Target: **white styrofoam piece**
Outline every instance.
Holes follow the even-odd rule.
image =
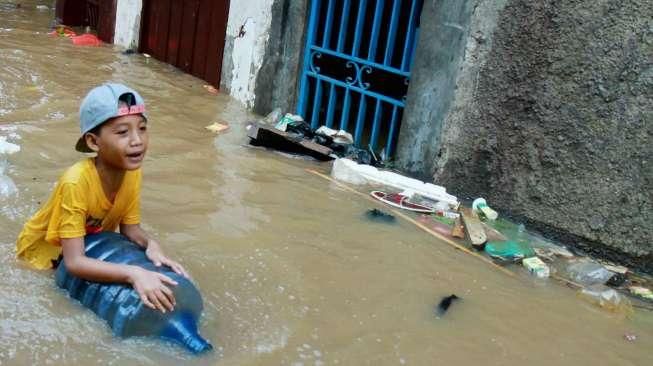
[[[452,205],[458,204],[458,199],[454,196],[446,193],[446,188],[429,183],[427,183],[392,172],[378,170],[377,168],[367,165],[359,164],[349,159],[342,158],[335,160],[332,171],[332,176],[336,179],[345,181],[352,184],[364,184],[370,182],[378,183],[386,185],[406,191],[412,191],[422,196],[438,201],[442,201]]]

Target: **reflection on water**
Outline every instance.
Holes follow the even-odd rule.
[[[371,205],[305,172],[304,168],[326,166],[245,147],[245,123],[253,117],[227,97],[209,95],[202,87],[203,82],[141,55],[124,55],[110,47],[73,47],[68,40],[46,36],[53,12],[35,11],[35,5],[52,1],[21,1],[21,9],[4,0],[0,6],[0,134],[21,145],[21,153],[11,156],[8,174],[19,188],[18,196],[2,200],[0,215],[0,365],[54,364],[178,365],[183,364],[264,365],[430,365],[434,364],[547,365],[650,365],[653,346],[653,321],[651,314],[638,312],[631,320],[607,313],[579,300],[572,291],[552,282],[538,282],[525,275],[513,280],[484,264],[437,241],[404,222],[391,225],[366,222],[362,215]],[[148,103],[151,125],[151,147],[144,166],[143,208],[144,226],[163,243],[170,255],[180,260],[190,271],[204,294],[205,308],[201,332],[220,349],[204,358],[192,358],[177,348],[151,340],[113,338],[104,323],[56,289],[50,273],[32,271],[14,260],[14,240],[23,223],[48,195],[60,173],[82,156],[73,149],[78,133],[77,112],[81,97],[93,86],[107,80],[127,82],[141,92]],[[432,312],[440,297],[453,293],[463,298],[440,320]],[[220,120],[230,122],[231,131],[217,138],[202,127]],[[625,332],[637,333],[637,341],[629,343],[622,339]]]

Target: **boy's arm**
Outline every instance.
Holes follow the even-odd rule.
[[[77,277],[96,282],[118,282],[131,284],[138,294],[145,305],[153,309],[157,309],[165,313],[166,309],[172,311],[176,302],[173,293],[165,284],[176,286],[177,282],[162,274],[146,270],[138,266],[110,263],[87,257],[84,251],[84,242],[82,237],[75,238],[62,238],[61,243],[65,265],[68,272]]]
[[[189,278],[188,274],[181,264],[168,258],[163,252],[159,244],[156,240],[149,238],[145,231],[141,228],[139,224],[120,224],[120,232],[134,242],[143,248],[145,248],[147,257],[157,266],[165,265],[171,268],[174,272],[187,278]]]

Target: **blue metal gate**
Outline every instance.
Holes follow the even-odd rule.
[[[386,156],[392,156],[405,104],[405,99],[410,78],[410,71],[419,32],[419,21],[423,0],[311,0],[311,6],[297,112],[315,128],[324,125],[353,132],[355,146],[376,149],[384,145]]]

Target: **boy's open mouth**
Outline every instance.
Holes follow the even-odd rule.
[[[127,154],[127,157],[131,160],[141,160],[144,154],[143,152],[135,152],[137,153],[133,153]]]

